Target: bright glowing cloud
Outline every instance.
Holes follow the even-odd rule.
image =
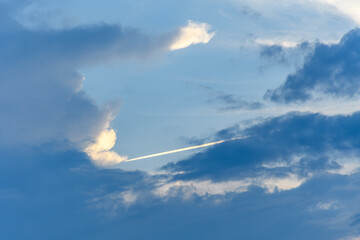
[[[84,150],[93,161],[96,165],[104,167],[109,167],[124,161],[128,158],[124,156],[121,156],[117,153],[111,150],[115,144],[117,138],[116,135],[115,131],[112,129],[108,129],[101,132],[95,143],[92,144],[85,148],[85,150]]]
[[[179,32],[177,36],[174,41],[170,44],[169,50],[176,50],[185,48],[190,46],[190,45],[202,43],[205,44],[209,42],[215,35],[215,32],[209,32],[211,28],[209,24],[196,22],[189,20],[187,26],[180,28]]]
[[[346,15],[352,19],[358,24],[360,24],[360,2],[357,0],[321,0],[324,2],[334,6],[342,13]]]

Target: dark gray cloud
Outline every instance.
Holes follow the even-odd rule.
[[[88,200],[111,191],[121,191],[126,190],[128,186],[136,187],[138,181],[142,182],[141,186],[146,186],[143,181],[143,174],[139,172],[126,172],[119,170],[100,170],[93,166],[84,154],[76,151],[59,152],[55,154],[28,148],[17,149],[1,148],[0,175],[0,193],[6,193],[0,199],[0,209],[1,213],[0,220],[0,239],[22,239],[26,238],[33,239],[96,239],[100,236],[106,236],[107,227],[101,212],[89,207]],[[114,236],[108,239],[115,239]]]
[[[338,158],[352,158],[351,154],[360,155],[357,150],[360,146],[359,130],[360,126],[360,113],[355,113],[349,116],[326,116],[319,114],[291,113],[283,116],[267,120],[262,123],[243,130],[233,128],[219,132],[222,139],[241,136],[251,136],[248,138],[224,143],[213,147],[203,153],[199,153],[188,159],[167,165],[162,168],[175,172],[186,172],[174,176],[174,180],[208,179],[219,181],[243,178],[261,174],[281,175],[286,172],[290,172],[305,176],[311,173],[320,171],[339,170]],[[282,167],[267,168],[263,165],[282,162]],[[340,153],[340,157],[335,156]]]
[[[131,239],[143,239],[149,236],[158,239],[184,239],[196,239],[200,236],[209,239],[218,239],[222,237],[229,239],[249,238],[256,239],[272,238],[281,239],[302,239],[314,237],[318,239],[337,239],[356,231],[358,207],[357,200],[359,175],[346,176],[334,175],[325,175],[314,178],[299,188],[267,195],[262,189],[252,188],[247,192],[239,194],[231,194],[227,197],[209,196],[205,198],[193,197],[186,200],[176,197],[164,200],[151,194],[151,192],[161,180],[156,176],[149,176],[141,172],[128,172],[120,170],[111,170],[99,169],[90,164],[86,156],[76,151],[69,151],[53,153],[32,148],[12,149],[2,149],[0,157],[7,160],[0,162],[0,225],[0,239],[94,239],[105,238],[110,240],[122,238]],[[123,194],[129,191],[139,195],[133,204],[127,205]],[[323,202],[325,206],[330,201],[334,201],[334,208],[326,210],[319,208]],[[331,225],[336,223],[336,229]],[[342,213],[342,218],[337,217]]]
[[[53,153],[32,148],[12,149],[1,148],[0,157],[8,161],[0,161],[0,238],[5,239],[88,239],[143,239],[149,236],[156,239],[196,239],[200,237],[208,239],[224,238],[229,239],[305,239],[310,238],[334,240],[357,233],[357,221],[360,210],[358,206],[358,189],[359,173],[349,176],[329,174],[318,175],[296,189],[269,194],[254,186],[245,193],[222,196],[191,197],[185,200],[178,195],[164,200],[153,195],[152,190],[164,180],[156,176],[149,176],[142,172],[128,172],[120,170],[99,169],[90,164],[86,156],[76,151],[69,151]],[[127,204],[125,193],[130,191],[138,195],[133,203]]]
[[[312,53],[314,48],[314,44],[309,42],[304,42],[300,43],[293,47],[284,47],[280,45],[265,45],[261,46],[259,55],[261,59],[265,60],[267,64],[280,63],[278,64],[292,65],[296,67],[302,66],[304,61],[308,55]]]
[[[344,97],[346,98],[358,96],[360,89],[359,78],[360,74],[358,66],[360,61],[359,55],[360,49],[359,41],[360,29],[354,29],[345,35],[339,43],[330,45],[321,43],[317,43],[313,52],[305,61],[302,67],[298,69],[295,73],[288,76],[284,84],[273,90],[268,90],[264,97],[274,102],[287,103],[296,102],[298,103],[307,101],[313,98],[315,94],[323,94],[336,97]]]
[[[269,46],[262,46],[260,53],[260,57],[272,59],[276,59],[281,62],[284,62],[285,60],[285,55],[283,47],[279,45],[273,45]]]
[[[66,141],[81,148],[88,142],[96,137],[109,126],[109,122],[113,119],[119,107],[118,103],[99,106],[81,89],[84,76],[77,70],[82,67],[112,60],[136,57],[145,58],[155,52],[165,50],[172,39],[172,34],[156,37],[142,33],[135,29],[114,25],[103,24],[88,26],[80,26],[69,29],[51,30],[33,30],[27,29],[14,20],[12,16],[18,9],[26,5],[27,1],[18,1],[10,2],[0,2],[1,13],[0,36],[0,144],[25,144],[36,145],[55,141],[62,142]]]

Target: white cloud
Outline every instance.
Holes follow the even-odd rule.
[[[100,106],[89,97],[82,89],[82,85],[85,78],[78,70],[84,67],[112,60],[125,59],[136,57],[143,58],[150,55],[167,50],[175,35],[150,36],[142,33],[135,29],[121,27],[114,25],[103,24],[54,30],[27,29],[11,18],[8,13],[8,3],[0,7],[0,26],[0,34],[9,37],[0,44],[0,59],[2,63],[0,67],[0,123],[0,145],[9,146],[27,145],[32,146],[41,146],[42,144],[53,143],[55,150],[72,148],[86,152],[95,163],[100,166],[109,166],[124,161],[126,158],[111,150],[115,144],[116,138],[115,132],[107,127],[114,118],[119,108],[118,104],[107,104]],[[9,2],[11,8],[21,8],[19,4]],[[89,139],[95,141],[89,143]]]
[[[294,174],[290,174],[286,177],[280,178],[276,177],[266,178],[259,181],[258,185],[263,188],[269,193],[273,193],[277,191],[281,191],[290,190],[298,187],[304,183],[306,179],[305,178],[301,178],[298,176]]]
[[[338,169],[333,169],[328,171],[329,173],[343,175],[351,175],[359,172],[360,166],[360,161],[359,163],[358,159],[352,159],[342,160],[341,158],[341,160],[337,162],[340,166],[340,168]]]
[[[239,193],[246,192],[250,186],[258,186],[266,190],[267,193],[274,193],[278,191],[284,191],[293,189],[298,187],[303,184],[306,180],[305,178],[301,178],[294,174],[288,174],[288,176],[280,178],[278,177],[271,177],[249,178],[233,181],[213,182],[209,180],[203,181],[184,181],[168,182],[160,184],[153,192],[154,195],[162,198],[173,197],[180,195],[182,195],[185,199],[190,197],[193,195],[201,196],[201,197],[209,195],[225,195],[231,193]]]
[[[94,143],[85,148],[85,151],[88,155],[93,161],[96,165],[104,167],[110,167],[124,161],[128,158],[124,156],[121,156],[117,153],[110,150],[114,147],[116,140],[116,134],[114,130],[112,129],[109,129],[102,131]]]
[[[171,44],[169,48],[171,50],[176,50],[185,48],[190,46],[190,45],[202,43],[205,44],[209,42],[215,35],[215,32],[209,32],[210,30],[210,25],[206,23],[202,23],[196,22],[189,20],[187,26],[180,28],[178,35],[176,36],[174,40]]]
[[[339,11],[352,19],[358,24],[360,24],[360,1],[356,0],[320,0],[331,5],[335,6]]]

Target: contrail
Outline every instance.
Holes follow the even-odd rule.
[[[126,160],[125,162],[135,161],[143,159],[155,157],[165,155],[171,154],[179,152],[191,150],[201,148],[207,147],[222,143],[235,140],[244,139],[249,137],[250,136],[247,136],[243,137],[238,137],[225,140],[222,140],[214,142],[198,145],[184,148],[173,150],[155,154],[139,157]]]

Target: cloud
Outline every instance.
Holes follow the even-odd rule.
[[[310,231],[318,239],[340,239],[357,232],[356,213],[360,211],[357,205],[359,170],[357,163],[352,167],[352,172],[340,170],[348,168],[345,163],[356,163],[355,156],[359,156],[358,145],[359,113],[348,115],[325,116],[320,114],[300,113],[293,113],[270,119],[243,130],[236,128],[224,130],[218,135],[231,137],[250,133],[252,137],[241,141],[224,143],[187,159],[163,167],[164,172],[151,176],[152,184],[145,189],[131,190],[132,201],[128,208],[120,192],[115,193],[120,199],[111,201],[107,198],[103,209],[107,209],[115,216],[119,216],[125,209],[136,208],[149,209],[149,205],[154,206],[152,201],[157,202],[157,206],[169,215],[169,211],[176,216],[177,226],[189,221],[189,215],[192,220],[207,218],[206,224],[210,224],[216,218],[227,226],[236,219],[236,226],[241,226],[241,231],[237,232],[231,225],[228,230],[231,234],[228,239],[244,238],[263,239],[268,237],[286,240],[295,235],[300,239],[310,237],[303,233]],[[283,225],[294,226],[294,231],[284,231]],[[261,230],[259,235],[246,229],[254,227]],[[187,228],[186,234],[190,231],[201,232],[201,229]],[[208,233],[209,239],[217,239],[215,233]],[[164,218],[160,211],[153,219]],[[166,224],[171,224],[172,218],[166,217]],[[123,203],[124,207],[120,208],[119,203]],[[182,211],[190,211],[182,215]],[[218,213],[223,211],[224,215]]]
[[[182,172],[182,174],[175,174],[172,180],[211,180],[215,181],[238,180],[262,176],[268,178],[292,174],[296,174],[300,179],[303,177],[307,178],[316,173],[323,172],[338,174],[354,173],[359,170],[354,156],[359,156],[358,148],[359,140],[356,129],[360,129],[358,120],[360,113],[355,113],[348,116],[339,115],[331,116],[326,116],[319,114],[291,113],[286,115],[270,119],[243,130],[234,128],[222,132],[220,137],[231,137],[244,135],[251,136],[246,139],[220,144],[202,153],[198,153],[188,159],[166,165],[162,169],[174,172]]]
[[[284,48],[293,48],[299,45],[301,43],[297,41],[286,40],[282,40],[266,39],[255,39],[255,43],[262,45],[269,46],[273,46],[275,45],[280,46]]]
[[[360,11],[360,4],[358,1],[354,0],[320,0],[331,5],[335,6],[339,11],[352,19],[358,24],[360,24],[360,19],[359,15]]]
[[[79,72],[80,68],[110,61],[127,59],[131,58],[144,59],[156,53],[167,51],[170,45],[178,49],[194,44],[208,42],[213,35],[207,32],[209,25],[202,23],[189,22],[188,26],[180,29],[178,33],[167,33],[156,36],[143,33],[136,29],[123,27],[118,25],[102,24],[61,29],[28,29],[14,20],[11,13],[27,4],[20,2],[1,2],[1,12],[7,13],[1,15],[0,34],[0,96],[0,145],[22,145],[39,146],[50,143],[57,142],[57,148],[76,148],[89,154],[94,162],[100,166],[108,166],[124,161],[124,157],[111,150],[116,140],[116,133],[110,128],[110,123],[115,117],[121,105],[117,102],[104,104],[100,107],[81,89],[85,76]]]
[[[358,96],[360,90],[359,79],[360,74],[358,68],[359,61],[358,52],[360,51],[358,41],[359,43],[360,29],[354,29],[345,35],[339,43],[329,45],[321,43],[316,44],[314,51],[305,61],[302,67],[298,69],[295,73],[288,76],[285,82],[279,87],[273,90],[268,90],[264,97],[274,102],[285,103],[301,103],[312,99],[319,95],[328,95],[334,97],[352,98]]]
[[[45,152],[36,148],[0,148],[0,157],[7,161],[0,161],[0,193],[7,197],[0,198],[0,209],[2,213],[0,217],[0,237],[6,239],[52,239],[57,237],[69,239],[116,239],[120,237],[128,239],[143,239],[150,235],[158,239],[184,239],[195,239],[200,236],[210,239],[218,239],[222,237],[229,239],[268,239],[303,239],[312,238],[333,240],[356,235],[358,227],[355,223],[360,210],[358,203],[358,184],[360,177],[359,173],[348,175],[331,174],[319,171],[327,168],[325,164],[314,163],[312,159],[298,159],[302,164],[295,165],[303,170],[310,169],[313,174],[315,169],[320,172],[304,182],[299,170],[283,175],[290,170],[283,164],[283,168],[267,165],[278,172],[275,174],[266,172],[261,175],[251,174],[244,179],[236,178],[233,173],[230,180],[204,179],[199,178],[171,181],[171,174],[151,175],[141,172],[129,172],[118,169],[99,169],[92,165],[85,154],[77,151]],[[306,133],[298,135],[291,131],[292,138],[299,139],[297,147],[303,150]],[[283,123],[284,131],[279,136],[288,130],[286,118],[291,119],[291,115],[274,121]],[[260,137],[244,145],[261,146],[264,140]],[[316,129],[310,124],[303,124],[299,131]],[[261,129],[272,126],[269,122],[256,126]],[[278,144],[285,149],[284,141],[289,141],[289,145],[295,145],[288,138]],[[349,126],[349,134],[357,135],[351,131],[357,127],[346,122]],[[342,142],[338,133],[332,140]],[[350,143],[357,144],[350,136],[346,134]],[[267,133],[277,135],[278,129],[272,128],[273,132]],[[267,162],[278,161],[276,156]],[[329,203],[336,203],[336,207],[329,207]],[[256,169],[260,165],[256,164],[249,169]],[[223,173],[223,168],[219,167],[218,171]],[[272,141],[279,138],[271,138],[267,143]],[[210,160],[206,165],[213,164]],[[320,127],[324,123],[319,121]],[[219,162],[227,159],[223,157]],[[268,147],[273,148],[275,143]],[[224,150],[224,146],[218,148]]]
[[[245,109],[246,110],[255,110],[260,109],[263,107],[263,103],[259,102],[253,102],[244,100],[239,97],[232,94],[222,94],[220,92],[216,98],[217,101],[225,103],[225,107],[222,107],[218,109],[221,111],[233,111]]]
[[[263,103],[259,102],[252,101],[248,101],[244,100],[240,97],[232,94],[227,94],[220,91],[214,90],[213,88],[205,86],[201,86],[202,89],[209,93],[209,103],[223,103],[221,104],[225,106],[218,107],[218,110],[222,112],[234,111],[239,110],[255,110],[260,109],[263,107]]]
[[[316,205],[316,206],[318,209],[327,211],[328,210],[335,209],[337,208],[336,203],[337,202],[321,202]]]
[[[151,224],[151,230],[145,227],[141,233],[145,235],[147,230],[160,239],[166,239],[174,231],[180,231],[175,239],[180,239],[186,236],[192,239],[199,234],[208,239],[217,239],[225,234],[227,239],[249,238],[256,239],[274,238],[279,239],[287,239],[291,238],[300,239],[315,237],[319,239],[339,239],[352,234],[356,234],[357,227],[349,225],[356,219],[356,214],[359,210],[356,197],[359,192],[356,186],[359,174],[350,176],[331,175],[314,178],[306,182],[299,187],[288,190],[265,193],[257,188],[249,188],[245,192],[239,182],[213,183],[208,181],[198,182],[178,182],[155,191],[155,196],[147,195],[140,191],[136,195],[139,200],[128,208],[125,203],[121,208],[122,196],[117,200],[108,198],[102,203],[98,202],[100,209],[110,211],[112,219],[119,219],[118,226],[122,232],[123,236],[134,236],[130,229],[135,226],[142,227],[154,221],[159,224]],[[329,199],[333,199],[332,203],[336,203],[336,207],[328,207]],[[135,220],[129,222],[124,216],[132,215]],[[212,230],[205,231],[210,225]],[[163,229],[171,228],[170,232]],[[350,195],[344,197],[346,192]],[[137,235],[138,238],[144,235]]]
[[[108,147],[96,152],[86,147],[106,134],[113,138],[108,140],[111,145],[116,138],[113,131],[109,130],[109,123],[115,116],[119,107],[119,103],[97,106],[87,94],[81,90],[84,76],[77,70],[81,67],[118,58],[126,58],[134,56],[144,56],[161,48],[161,42],[154,42],[147,36],[133,29],[125,29],[119,26],[105,25],[91,26],[60,30],[28,30],[13,22],[15,27],[0,29],[1,43],[0,47],[2,54],[0,58],[1,66],[0,101],[2,110],[0,114],[0,144],[10,145],[17,144],[25,144],[36,146],[51,142],[68,142],[68,145],[74,145],[79,149],[87,149],[98,163],[100,158],[105,158],[108,164],[113,157],[113,163],[122,160],[116,153],[107,151]]]
[[[234,180],[215,182],[209,180],[187,181],[178,180],[180,181],[160,183],[153,192],[155,196],[162,198],[177,197],[179,196],[187,199],[195,195],[202,197],[217,196],[223,196],[232,193],[243,193],[249,191],[251,187],[257,186],[264,189],[268,193],[272,193],[289,190],[296,188],[303,184],[306,179],[295,175],[296,174],[289,174],[282,177],[269,177],[251,178],[247,178],[240,180]]]
[[[215,183],[208,180],[205,181],[178,181],[162,184],[159,185],[154,191],[154,195],[163,198],[182,196],[186,199],[194,195],[201,196],[201,197],[209,195],[224,195],[230,193],[239,193],[246,192],[249,186],[251,185],[249,181],[245,180],[241,181],[235,181],[219,182]]]
[[[22,239],[26,238],[37,239],[51,239],[55,238],[70,239],[84,238],[89,239],[97,239],[99,235],[110,239],[115,239],[119,237],[109,234],[103,217],[104,213],[95,209],[90,200],[100,198],[117,191],[123,192],[119,196],[124,205],[130,205],[135,197],[127,187],[131,186],[136,189],[135,185],[140,181],[143,186],[143,178],[144,174],[139,172],[127,172],[120,170],[114,170],[100,169],[92,165],[87,156],[83,153],[73,150],[52,152],[42,149],[26,147],[18,148],[1,148],[0,174],[0,209],[2,213],[0,217],[0,239]],[[21,227],[22,231],[17,230]]]
[[[104,169],[93,166],[89,161],[90,156],[96,164],[106,166],[112,163],[121,161],[122,157],[111,150],[116,140],[116,135],[110,124],[116,113],[119,104],[97,105],[82,89],[83,76],[77,69],[90,64],[134,57],[144,57],[168,48],[169,44],[135,30],[106,24],[59,30],[28,30],[14,22],[0,28],[0,64],[0,175],[0,239],[133,239],[145,239],[151,236],[156,239],[296,239],[338,239],[358,236],[359,218],[359,166],[356,161],[359,155],[359,114],[329,116],[305,113],[293,113],[266,120],[245,129],[235,127],[219,132],[215,137],[236,137],[244,135],[252,135],[249,139],[221,144],[182,161],[164,166],[165,173],[152,175],[137,171],[131,172],[118,169]]]
[[[293,47],[284,47],[281,45],[276,44],[272,45],[262,45],[260,49],[260,57],[263,59],[267,60],[271,63],[278,62],[276,63],[287,64],[292,64],[296,66],[303,65],[304,60],[309,54],[313,52],[314,44],[312,43],[306,42],[302,42]]]
[[[206,23],[202,23],[196,22],[189,20],[187,26],[183,27],[178,31],[177,35],[174,39],[169,48],[171,50],[177,50],[181,49],[186,48],[194,44],[198,44],[201,43],[205,44],[209,42],[215,35],[215,32],[209,32],[211,26]]]
[[[113,151],[109,151],[114,147],[116,139],[116,134],[114,130],[112,129],[108,129],[101,132],[101,133],[93,144],[90,145],[85,148],[85,151],[95,163],[96,164],[103,167],[109,167],[117,164],[126,160],[127,160],[127,157],[123,156],[121,156],[117,153]]]
[[[283,59],[284,57],[283,51],[284,51],[282,46],[280,45],[266,45],[261,49],[260,56],[263,57],[275,57]]]

